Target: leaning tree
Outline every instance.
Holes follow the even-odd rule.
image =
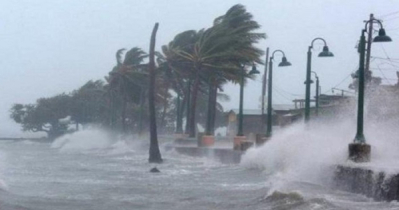
[[[238,76],[237,73],[244,70],[243,66],[255,63],[262,63],[260,57],[263,53],[263,51],[254,46],[260,39],[265,38],[265,34],[253,32],[261,27],[253,18],[252,14],[246,11],[245,7],[241,5],[235,5],[227,11],[225,15],[219,17],[214,21],[214,25],[210,28],[198,31],[196,35],[196,39],[192,48],[182,49],[180,48],[174,49],[174,53],[185,61],[190,63],[193,70],[192,75],[193,85],[191,93],[189,124],[191,137],[195,137],[195,128],[196,122],[195,117],[198,93],[200,86],[203,81],[202,78],[209,78],[210,72],[214,71],[216,75],[231,75],[224,79],[230,79],[232,74]],[[214,76],[215,80],[218,78]]]

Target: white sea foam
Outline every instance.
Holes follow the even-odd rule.
[[[103,131],[99,129],[86,129],[88,130],[83,130],[69,134],[64,135],[58,138],[52,143],[51,148],[58,148],[62,152],[81,151],[85,151],[102,149],[110,147],[113,143],[113,141],[108,133]]]

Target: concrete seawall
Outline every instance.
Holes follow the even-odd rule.
[[[346,166],[338,165],[335,171],[333,183],[337,189],[341,190],[365,195],[378,201],[386,201],[399,200],[399,174],[388,175],[381,171],[377,171],[370,169],[360,167]]]
[[[340,190],[364,195],[374,199],[377,201],[391,201],[395,200],[399,201],[399,173],[388,174],[383,171],[383,169],[368,168],[364,166],[348,164],[350,165],[342,165],[334,166],[335,170],[332,168],[334,174],[332,182],[334,188]],[[221,162],[225,164],[239,164],[241,160],[241,156],[245,153],[243,151],[239,151],[228,148],[202,147],[198,147],[191,145],[180,145],[172,146],[178,153],[195,157],[207,157]]]

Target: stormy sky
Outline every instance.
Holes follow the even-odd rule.
[[[221,1],[209,0],[91,0],[26,0],[8,1],[2,0],[0,6],[0,136],[28,136],[20,131],[20,126],[9,120],[9,110],[13,103],[34,103],[37,98],[50,97],[63,92],[68,93],[82,85],[89,80],[103,79],[115,64],[114,53],[121,48],[131,48],[136,46],[148,51],[150,33],[155,22],[159,22],[160,26],[158,31],[156,48],[168,43],[177,33],[191,29],[197,30],[211,26],[214,18],[224,14],[231,6],[239,3],[245,5],[247,9],[262,26],[260,32],[265,32],[269,37],[258,44],[260,48],[270,47],[271,52],[278,49],[284,50],[293,67],[278,68],[277,64],[282,56],[276,53],[274,69],[274,102],[278,104],[290,104],[293,99],[304,97],[305,87],[306,53],[311,41],[317,37],[323,37],[334,54],[334,58],[317,58],[323,44],[316,41],[312,62],[312,70],[317,72],[321,81],[322,93],[333,94],[330,88],[346,89],[351,81],[350,75],[358,68],[358,54],[355,48],[365,21],[372,12],[376,17],[382,20],[388,34],[394,42],[372,45],[372,67],[373,75],[381,77],[384,84],[397,84],[396,71],[399,71],[399,0],[274,0]],[[259,99],[261,92],[261,75],[256,80],[249,83],[245,88],[245,109],[255,109],[259,107]],[[238,107],[239,94],[239,85],[227,85],[224,92],[231,96],[231,101],[223,104],[226,110]],[[264,66],[257,66],[263,70]]]

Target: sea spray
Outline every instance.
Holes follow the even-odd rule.
[[[122,154],[126,153],[133,152],[135,151],[133,147],[126,142],[128,141],[123,140],[119,140],[111,145],[110,144],[110,149],[111,149],[108,153],[108,154],[115,155]]]
[[[78,151],[83,151],[107,148],[112,144],[112,140],[110,138],[109,134],[101,130],[97,129],[86,129],[88,130],[83,130],[69,134],[64,135],[58,138],[52,143],[51,148],[59,148],[61,152]]]
[[[5,173],[6,168],[7,158],[6,154],[2,151],[0,151],[0,190],[4,190],[4,191],[8,190],[8,186],[6,182],[4,181],[3,176],[4,171]]]
[[[269,141],[262,146],[257,148],[253,148],[247,151],[243,157],[242,162],[243,165],[249,167],[258,167],[264,169],[268,172],[272,173],[279,172],[288,172],[293,169],[297,170],[304,167],[308,167],[309,164],[318,162],[335,163],[339,163],[347,159],[342,155],[346,153],[347,145],[353,137],[350,135],[354,132],[345,132],[345,128],[348,126],[349,122],[342,122],[342,125],[335,125],[334,128],[326,124],[311,124],[312,128],[307,128],[302,124],[299,123],[275,133]]]
[[[329,185],[337,165],[351,163],[348,159],[348,144],[352,142],[354,138],[356,130],[356,121],[352,118],[348,117],[346,118],[340,117],[339,120],[317,120],[311,121],[309,125],[298,123],[274,133],[270,140],[260,147],[249,149],[242,158],[242,165],[249,168],[259,168],[269,175],[270,187],[269,195],[276,191],[286,188],[292,189],[290,185],[294,182],[306,182],[318,184],[325,186]],[[397,137],[399,137],[398,120],[394,119],[386,120],[376,120],[369,116],[365,125],[365,134],[367,142],[372,146],[371,157],[371,162],[359,164],[363,167],[366,167],[390,174],[399,172],[399,165],[397,161],[399,158],[399,142]]]
[[[148,152],[148,141],[137,136],[131,135],[116,135],[107,131],[103,130],[99,128],[90,128],[82,130],[76,132],[64,135],[54,140],[50,147],[56,149],[63,153],[84,152],[93,152],[101,150],[104,154],[108,154],[113,155],[122,154],[132,152]]]
[[[293,182],[307,182],[320,184],[324,184],[332,178],[333,167],[338,164],[347,162],[347,148],[348,144],[353,138],[353,130],[348,129],[352,122],[347,120],[333,126],[328,123],[312,123],[311,127],[298,123],[274,133],[271,139],[261,147],[249,149],[242,158],[242,165],[251,168],[259,168],[265,171],[268,176],[268,180],[270,184],[268,195],[276,191],[284,191],[287,187],[291,190],[295,190],[289,185]]]

